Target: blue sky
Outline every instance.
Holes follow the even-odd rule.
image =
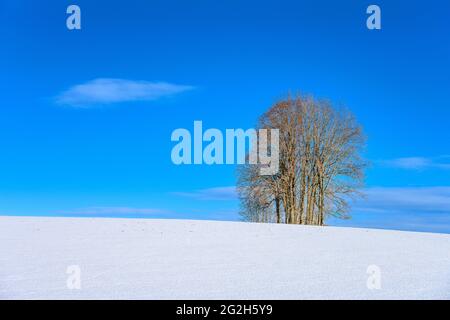
[[[202,120],[205,128],[252,128],[259,115],[278,99],[290,92],[302,92],[329,99],[352,110],[364,127],[368,140],[365,156],[373,163],[367,173],[366,198],[353,205],[353,219],[346,221],[329,220],[329,224],[439,232],[450,232],[450,105],[448,96],[450,84],[449,2],[445,1],[376,1],[382,11],[382,30],[366,29],[367,1],[125,1],[23,1],[3,0],[0,4],[0,215],[160,217],[231,220],[239,219],[237,202],[233,188],[236,179],[235,166],[174,166],[171,161],[171,132],[178,127],[192,129],[194,120]],[[71,4],[80,5],[82,15],[82,30],[69,31],[66,27],[66,7]]]

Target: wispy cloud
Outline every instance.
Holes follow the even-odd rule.
[[[379,161],[382,165],[390,167],[395,168],[410,170],[440,169],[446,170],[450,170],[450,161],[449,163],[450,157],[448,156],[441,156],[435,157],[430,158],[424,157],[405,157]]]
[[[193,198],[199,200],[233,200],[237,199],[237,194],[235,186],[228,186],[226,187],[219,187],[204,189],[197,190],[190,192],[173,192],[172,194],[180,196]]]
[[[232,221],[241,220],[237,209],[216,209],[212,210],[185,208],[181,211],[164,210],[155,208],[145,208],[104,206],[94,206],[92,207],[80,208],[69,210],[61,210],[49,213],[50,216],[87,217],[120,218],[139,218],[162,219],[183,219],[206,220],[223,220]]]
[[[354,211],[375,212],[406,212],[415,213],[419,212],[426,213],[446,213],[450,214],[450,187],[393,187],[389,188],[383,187],[367,188],[365,192],[366,196],[365,199],[355,201]]]
[[[154,100],[192,90],[194,87],[186,85],[181,85],[164,82],[159,82],[137,81],[123,79],[103,78],[98,78],[85,83],[76,85],[63,92],[56,97],[56,104],[84,108],[121,102],[136,101],[147,101]]]
[[[446,186],[440,187],[376,187],[365,189],[366,197],[354,202],[352,208],[352,219],[346,220],[330,219],[328,222],[333,225],[364,227],[432,232],[437,232],[450,233],[450,187]]]
[[[70,210],[58,211],[59,214],[72,215],[85,215],[100,216],[105,215],[110,216],[119,215],[143,215],[160,214],[166,212],[166,211],[160,209],[148,208],[119,207],[89,207],[85,208],[81,208]]]

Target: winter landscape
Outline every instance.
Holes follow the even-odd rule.
[[[76,218],[9,217],[0,217],[0,299],[306,299],[450,299],[450,235],[354,228],[283,225],[253,223],[175,220]],[[79,282],[71,282],[78,272]]]
[[[450,299],[450,61],[449,23],[450,1],[393,1],[271,0],[194,0],[60,1],[0,0],[0,300],[77,299],[178,300],[216,299],[293,300]],[[274,307],[274,313],[289,310]]]

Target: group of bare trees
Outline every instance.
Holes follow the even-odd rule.
[[[238,192],[241,202],[242,209],[241,213],[245,220],[257,222],[275,222],[279,223],[324,225],[326,216],[348,218],[349,201],[353,196],[358,195],[364,179],[364,170],[366,163],[360,155],[365,142],[361,127],[349,111],[335,108],[328,102],[308,97],[298,96],[294,98],[289,97],[278,102],[259,118],[258,127],[264,129],[279,129],[279,170],[277,174],[269,176],[260,175],[258,165],[247,164],[238,170]]]

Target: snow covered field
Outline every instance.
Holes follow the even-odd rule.
[[[0,217],[0,298],[55,299],[245,299],[406,299],[450,299],[450,235],[362,229],[205,221],[83,218]],[[370,275],[366,271],[379,269],[381,289],[368,289],[367,282]],[[72,279],[79,270],[81,289],[73,288]]]

